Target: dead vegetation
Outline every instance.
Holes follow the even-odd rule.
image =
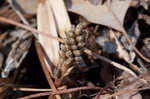
[[[115,99],[150,99],[150,85],[149,87],[150,79],[150,29],[150,0],[1,0],[0,3],[0,76],[1,74],[0,83],[0,99],[30,99],[34,98],[43,99]]]

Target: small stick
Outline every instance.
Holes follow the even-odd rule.
[[[12,20],[8,19],[4,17],[1,17],[0,15],[0,22],[8,23],[9,24],[17,26],[32,32],[36,39],[38,39],[38,34],[42,34],[41,35],[49,37],[63,43],[64,41],[61,39],[57,37],[55,37],[50,34],[41,32],[29,26],[16,22]]]
[[[52,80],[51,75],[50,76],[48,69],[49,71],[50,70],[50,66],[48,66],[47,66],[43,57],[44,56],[41,48],[40,49],[40,44],[36,43],[36,45],[37,53],[40,55],[38,55],[41,63],[42,65],[43,70],[45,74],[50,86],[53,90],[53,91],[57,91],[57,90]],[[61,99],[62,98],[58,95],[56,95],[56,97],[57,99]],[[49,67],[49,69],[47,68]]]
[[[51,89],[43,89],[31,88],[15,88],[12,90],[16,91],[20,91],[31,92],[48,92],[53,90]]]
[[[45,92],[41,93],[38,93],[27,96],[18,98],[16,99],[30,99],[43,96],[46,96],[50,94],[50,92]]]
[[[20,90],[18,91],[24,91],[29,92],[27,91],[34,92],[41,92],[39,91],[44,92],[49,92],[53,90],[51,89],[44,89],[32,88],[13,88],[14,91]],[[65,86],[63,86],[61,87],[57,88],[60,90],[65,89]]]
[[[66,89],[54,92],[50,92],[38,93],[27,96],[19,98],[17,99],[27,99],[36,98],[37,97],[50,95],[51,94],[56,95],[60,94],[59,95],[61,94],[74,92],[84,90],[90,90],[88,89],[93,90],[100,90],[103,88],[91,86],[84,86],[86,87],[82,87],[74,88]]]
[[[96,53],[91,51],[92,50],[86,49],[85,48],[84,52],[90,55],[96,56],[95,57],[107,62],[111,64],[117,68],[118,68],[127,72],[128,73],[129,73],[135,77],[137,78],[137,76],[133,71],[118,63],[110,60],[107,58],[103,56],[101,56]]]
[[[102,88],[101,87],[91,86],[83,86],[85,87],[80,87],[67,89],[62,90],[54,92],[52,92],[52,94],[56,95],[60,94],[59,95],[61,94],[74,92],[84,90],[90,90],[88,89],[93,90],[101,90]]]
[[[29,25],[28,21],[26,20],[18,8],[17,5],[14,4],[16,3],[15,0],[8,0],[8,2],[12,8],[20,18],[24,24]]]
[[[125,60],[129,65],[130,67],[140,74],[142,74],[143,73],[140,68],[136,65],[132,63],[127,60]]]

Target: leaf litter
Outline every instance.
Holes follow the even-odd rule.
[[[36,97],[40,97],[43,99],[85,99],[110,99],[114,98],[125,99],[146,99],[150,97],[148,93],[150,92],[149,87],[150,76],[149,72],[150,46],[149,26],[150,27],[149,0],[138,0],[136,1],[128,0],[58,0],[54,1],[50,0],[31,0],[16,0],[16,2],[12,0],[7,1],[1,1],[0,20],[0,60],[1,64],[0,69],[1,69],[0,88],[1,99],[10,99],[14,98],[23,99],[30,99]],[[62,65],[61,60],[60,53],[63,49],[61,47],[62,43],[65,48],[65,58],[72,58],[71,65],[68,61],[67,65]],[[87,27],[79,28],[77,27],[81,27],[85,19],[87,23]],[[81,58],[85,61],[84,66],[82,66],[82,62],[78,63]],[[41,93],[39,92],[45,89],[48,92]],[[79,49],[81,44],[85,44],[83,48]],[[72,39],[68,38],[68,32]],[[40,91],[35,93],[33,90]],[[69,43],[65,41],[63,41],[68,39]],[[69,44],[74,41],[73,45]],[[81,50],[82,54],[77,51]],[[61,71],[65,71],[64,75]],[[74,51],[77,52],[71,56],[74,52]],[[33,29],[37,27],[37,30]],[[67,52],[70,51],[70,54]]]

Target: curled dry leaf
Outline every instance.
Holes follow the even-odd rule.
[[[69,11],[76,13],[83,16],[84,17],[90,22],[98,24],[102,24],[103,25],[108,26],[121,31],[120,25],[118,24],[112,14],[108,9],[108,5],[107,5],[109,0],[107,0],[107,2],[102,5],[94,5],[87,0],[65,0],[66,4],[67,7]],[[111,0],[113,1],[109,4],[111,9],[113,12],[117,17],[122,24],[123,24],[124,18],[127,10],[130,5],[130,2],[133,0]]]

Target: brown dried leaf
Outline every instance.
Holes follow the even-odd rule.
[[[126,90],[139,89],[137,88],[144,84],[144,82],[137,78],[135,78],[131,75],[127,74],[129,73],[123,72],[120,77],[122,80],[119,86],[120,86],[118,90],[118,92],[121,92]],[[126,91],[126,93],[123,93],[119,95],[118,96],[119,99],[132,99],[130,98],[135,99],[142,99],[142,98],[141,94],[137,93],[139,91],[137,90],[138,91],[134,91],[132,92]]]
[[[69,11],[76,13],[83,16],[84,17],[89,21],[93,23],[105,25],[121,31],[120,25],[118,24],[112,14],[108,9],[107,7],[108,1],[108,0],[107,1],[105,4],[101,5],[95,5],[91,4],[88,0],[64,0],[66,1],[66,5]],[[112,0],[111,4],[110,2],[110,7],[113,12],[123,25],[124,18],[127,10],[130,5],[131,0]]]
[[[16,5],[16,7],[17,5],[19,9],[26,13],[31,14],[35,14],[36,13],[38,4],[39,4],[40,0],[16,0],[14,1]]]
[[[88,0],[90,3],[96,5],[101,4],[105,1],[103,0]]]

